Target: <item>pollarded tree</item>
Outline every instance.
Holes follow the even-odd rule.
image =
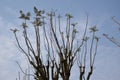
[[[79,27],[78,29],[77,27],[77,23],[71,23],[71,19],[74,17],[70,14],[67,14],[65,15],[66,19],[66,26],[62,25],[65,23],[61,23],[61,16],[59,15],[57,16],[54,10],[49,13],[47,13],[43,10],[38,10],[35,6],[34,8],[34,16],[32,20],[29,11],[26,15],[23,11],[20,11],[20,15],[21,14],[19,18],[23,20],[23,22],[21,26],[22,28],[22,33],[24,40],[26,48],[23,46],[22,45],[20,39],[22,38],[17,35],[19,30],[15,28],[16,29],[11,29],[13,32],[14,33],[17,44],[22,53],[26,56],[30,64],[33,68],[34,74],[34,79],[37,80],[60,80],[58,79],[66,80],[70,80],[71,72],[71,70],[75,62],[77,62],[79,67],[79,80],[90,80],[90,78],[93,73],[93,69],[96,55],[97,51],[98,42],[99,38],[95,36],[95,32],[98,31],[95,26],[89,29],[91,30],[92,36],[91,42],[88,42],[88,37],[86,36],[88,23],[88,17],[87,15],[87,19],[84,33],[82,38],[79,37],[80,33]],[[89,62],[89,66],[87,65],[85,64],[88,64],[87,61],[91,61]],[[88,55],[89,57],[90,58],[86,59]],[[86,66],[90,67],[88,68],[90,69],[86,69],[87,67]],[[31,23],[32,25],[32,26],[30,25]],[[31,41],[34,40],[34,42]],[[90,47],[88,45],[89,43]],[[32,36],[35,35],[34,37]],[[34,38],[29,38],[32,37]],[[82,51],[83,49],[83,53]]]

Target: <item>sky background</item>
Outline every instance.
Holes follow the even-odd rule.
[[[22,10],[26,12],[30,11],[33,12],[33,7],[35,6],[39,8],[40,9],[45,9],[46,11],[50,11],[53,9],[58,11],[56,12],[63,15],[66,13],[71,13],[74,17],[76,19],[74,20],[79,22],[79,24],[84,25],[86,17],[86,11],[89,15],[89,26],[93,26],[95,25],[97,26],[99,30],[98,34],[100,37],[99,45],[98,50],[97,56],[95,64],[95,68],[94,73],[91,80],[119,80],[120,78],[120,48],[115,45],[108,40],[104,37],[101,35],[104,33],[106,33],[110,35],[111,36],[113,36],[120,41],[120,31],[119,33],[118,28],[119,26],[112,21],[111,17],[114,16],[115,16],[118,21],[120,21],[120,0],[1,0],[0,3],[0,80],[15,80],[20,70],[18,66],[15,62],[15,61],[19,61],[23,68],[26,66],[25,59],[24,55],[21,55],[17,47],[16,48],[15,40],[13,35],[10,31],[10,28],[15,27],[13,26],[19,27],[21,22],[18,18],[19,16],[19,11]],[[72,74],[73,74],[71,80],[75,80],[74,78],[78,73],[75,72],[77,71],[73,71]]]

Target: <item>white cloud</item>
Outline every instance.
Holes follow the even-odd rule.
[[[3,80],[7,80],[9,76],[9,80],[15,80],[15,79],[17,76],[17,72],[20,71],[20,70],[15,62],[17,60],[19,61],[21,66],[22,66],[23,69],[25,69],[26,65],[25,59],[24,55],[18,54],[20,53],[16,47],[14,43],[14,37],[15,36],[11,35],[9,28],[10,30],[10,27],[14,26],[13,23],[8,22],[4,21],[2,17],[0,17],[0,52],[1,50],[0,55],[0,69],[1,73],[0,74],[0,79]],[[93,78],[96,78],[98,80],[108,80],[112,79],[112,75],[114,75],[114,78],[117,80],[118,80],[118,77],[120,73],[119,74],[120,70],[120,69],[117,68],[120,67],[119,62],[118,64],[120,55],[117,53],[119,53],[119,49],[111,46],[112,47],[108,46],[110,47],[106,46],[103,46],[105,45],[103,43],[102,46],[101,45],[98,51],[98,53],[95,64],[96,64],[95,67],[96,67],[94,76]],[[80,21],[79,25],[81,28],[80,32],[81,31],[83,32],[85,24],[85,21]],[[74,73],[77,72],[73,70],[72,76],[75,77],[76,75]],[[99,24],[103,23],[105,21],[101,19],[100,23]],[[63,20],[63,27],[67,25],[64,22]],[[8,9],[9,12],[12,9]],[[108,74],[108,76],[103,76],[107,74]],[[13,12],[12,14],[14,14]],[[94,20],[93,21],[94,23]]]
[[[18,53],[20,53],[15,45],[14,38],[13,40],[14,36],[12,35],[12,31],[10,34],[10,26],[14,25],[13,24],[9,22],[4,21],[2,17],[0,17],[0,71],[1,71],[0,75],[0,79],[3,80],[8,80],[9,77],[9,80],[15,80],[15,79],[17,76],[18,71],[20,71],[20,68],[19,70],[17,63],[16,65],[15,61],[18,60],[23,68],[24,70],[25,66],[26,68],[25,61],[21,61],[24,60],[25,57],[21,56],[22,55]]]

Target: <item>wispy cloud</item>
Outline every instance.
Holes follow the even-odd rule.
[[[109,80],[107,79],[112,80],[113,80],[113,78],[116,80],[118,80],[120,77],[117,75],[120,75],[120,69],[117,67],[120,67],[119,61],[120,59],[119,60],[120,55],[119,52],[119,48],[117,47],[111,46],[99,45],[98,53],[96,59],[95,64],[95,68],[94,73],[92,79],[103,80]]]
[[[26,67],[25,56],[21,54],[18,53],[20,53],[18,49],[15,45],[14,37],[10,31],[9,29],[15,26],[14,25],[12,22],[14,20],[10,18],[11,22],[7,22],[4,17],[6,17],[4,16],[2,17],[0,17],[0,72],[0,80],[15,80],[15,79],[17,76],[17,72],[20,71],[17,64],[15,62],[16,60],[19,61],[20,64],[23,69],[27,68]],[[120,48],[115,48],[117,47],[110,45],[112,46],[108,46],[104,45],[107,43],[102,43],[99,47],[97,56],[95,64],[95,72],[92,78],[95,80],[119,80],[120,76],[120,71],[119,66],[120,68],[119,60],[120,62],[119,56],[120,58],[119,49]],[[107,26],[112,26],[108,23],[106,22],[112,17],[108,14],[110,13],[103,14],[99,13],[99,15],[96,15],[96,16],[93,14],[89,16],[89,27],[96,25],[97,26],[101,29],[105,31],[103,25],[108,24],[110,25]],[[12,16],[17,18],[18,16],[18,12],[15,10],[9,7],[5,7],[2,11],[3,11],[8,14],[7,16]],[[86,22],[85,22],[86,17],[85,17],[81,19],[83,20],[74,20],[79,22],[78,27],[80,27],[80,32],[81,30],[83,33],[85,26]],[[75,78],[76,76],[76,71],[77,69],[75,65],[75,68],[71,74],[73,74],[72,78]],[[66,26],[65,21],[64,19],[62,26]],[[95,11],[98,12],[96,11],[100,12],[97,7],[94,8],[96,8]],[[65,7],[67,6],[65,2],[65,5],[61,7]],[[79,9],[76,8],[76,10],[77,10],[81,9],[78,7]],[[70,7],[72,11],[74,9]],[[109,29],[110,31],[110,27],[106,27]],[[14,21],[17,21],[15,18]],[[27,6],[27,7],[31,8],[28,6]],[[16,6],[15,9],[17,9]],[[62,8],[61,8],[62,10],[64,9]],[[103,8],[100,9],[103,10]],[[90,11],[92,11],[91,8]],[[18,24],[19,22],[19,21],[17,22]],[[14,24],[17,25],[16,23]],[[61,6],[60,4],[59,6]],[[25,5],[24,7],[26,7]],[[117,10],[116,8],[115,10]],[[64,29],[63,27],[62,29]],[[81,36],[81,32],[80,33]],[[104,6],[105,8],[105,5]],[[91,17],[92,16],[94,17]]]
[[[9,80],[15,80],[15,79],[17,76],[17,72],[21,70],[19,69],[17,63],[16,65],[15,61],[19,61],[21,66],[25,68],[26,67],[25,62],[26,61],[21,61],[25,59],[26,58],[20,55],[22,54],[19,54],[19,50],[18,52],[16,45],[15,47],[15,43],[13,39],[14,37],[12,39],[11,35],[12,36],[10,33],[10,26],[11,26],[14,24],[4,21],[2,17],[0,17],[0,71],[1,71],[0,75],[0,79],[3,80],[8,80],[9,77]]]
[[[16,9],[10,7],[6,7],[4,8],[5,12],[9,13],[9,15],[13,15],[14,17],[18,15],[18,11],[17,13]]]

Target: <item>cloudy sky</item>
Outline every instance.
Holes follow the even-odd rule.
[[[99,43],[98,52],[95,64],[95,68],[94,73],[92,77],[93,80],[119,80],[120,78],[120,48],[115,45],[108,40],[104,37],[101,35],[104,33],[106,33],[110,35],[111,36],[113,36],[120,41],[120,37],[118,29],[119,26],[112,21],[111,17],[114,16],[115,16],[118,21],[120,21],[120,0],[1,0],[0,3],[0,80],[15,80],[20,70],[18,66],[15,62],[15,61],[19,61],[19,63],[23,66],[21,67],[25,67],[25,60],[24,62],[25,57],[22,55],[20,53],[17,47],[16,48],[15,40],[13,35],[10,31],[10,28],[15,27],[19,27],[20,23],[20,20],[18,19],[19,15],[19,11],[22,10],[26,12],[28,11],[32,11],[34,6],[38,7],[40,9],[45,9],[46,11],[50,11],[53,9],[58,10],[56,11],[60,14],[70,13],[75,16],[74,17],[76,21],[81,22],[78,24],[82,24],[85,23],[86,16],[85,13],[87,12],[89,15],[89,26],[97,25],[95,26],[97,26],[99,30],[98,34],[100,37],[101,38]],[[77,77],[74,75],[78,73],[74,73],[75,72],[74,70],[73,73],[74,74],[73,77]]]

